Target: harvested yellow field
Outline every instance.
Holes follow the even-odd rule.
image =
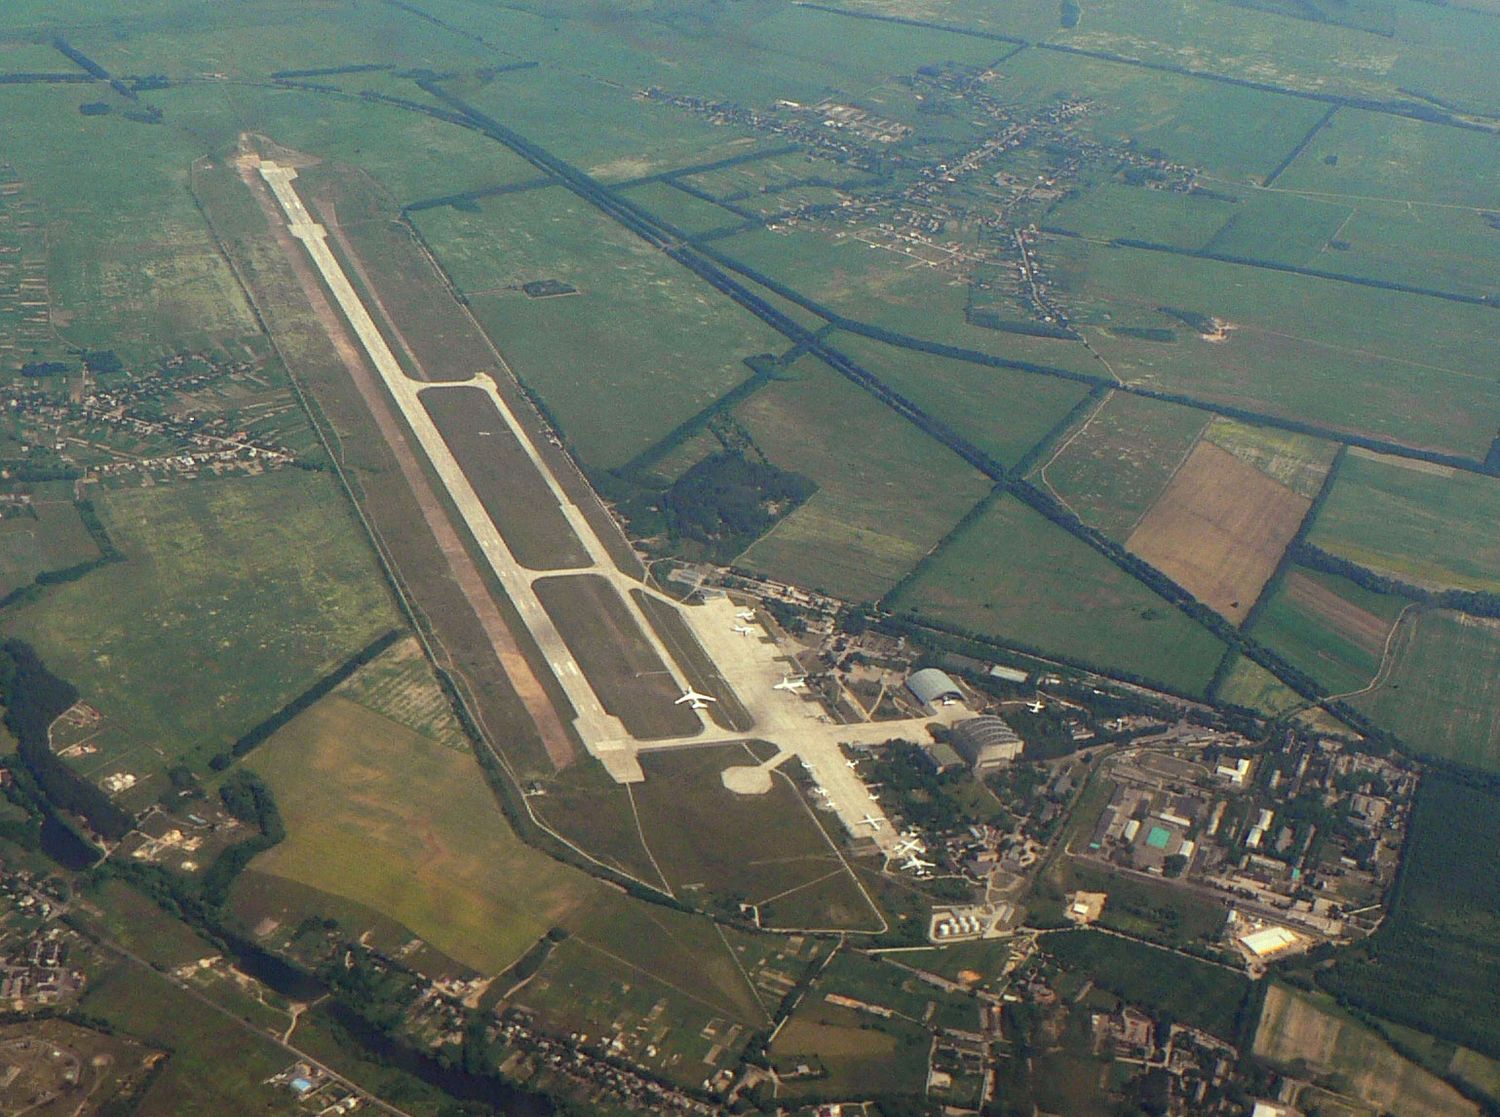
[[[1233,622],[1242,621],[1270,577],[1310,505],[1310,501],[1217,445],[1202,440],[1128,538],[1127,548],[1166,574],[1205,604]]]
[[[1393,1117],[1477,1117],[1479,1108],[1441,1079],[1402,1056],[1372,1030],[1286,986],[1273,984],[1268,991],[1254,1043],[1254,1054],[1273,1063],[1287,1066],[1305,1064],[1314,1079]]]

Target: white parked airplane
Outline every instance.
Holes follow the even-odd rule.
[[[742,635],[749,635],[753,632],[753,628],[748,625],[741,625],[737,624],[732,626],[732,631]]]
[[[935,864],[912,855],[903,863],[902,868],[918,872],[935,867]]]
[[[773,689],[788,691],[797,691],[806,688],[806,676],[801,676],[793,677],[785,674],[782,681],[774,685]]]
[[[755,611],[752,609],[750,610],[746,610],[736,613],[736,619],[743,621],[751,621],[755,619],[756,615]]]
[[[686,703],[693,709],[704,709],[708,704],[718,701],[715,697],[697,692],[690,687],[684,693],[674,704],[679,705]]]
[[[857,769],[859,764],[859,759],[850,759],[846,761],[846,767],[853,769]]]
[[[825,798],[830,794],[825,788],[820,785],[814,785],[812,789],[813,794]]]
[[[883,823],[883,820],[877,817],[868,814],[859,821],[863,824],[868,825],[874,830],[878,831]]]
[[[1034,714],[1042,712],[1046,707],[1046,703],[1039,699],[1026,704],[1028,710]]]
[[[923,844],[919,839],[913,838],[908,838],[895,847],[894,853],[898,855],[916,852],[925,852]]]

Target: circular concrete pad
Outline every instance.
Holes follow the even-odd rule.
[[[736,766],[725,769],[720,775],[724,786],[733,792],[743,795],[758,795],[770,792],[772,785],[771,773],[763,767],[758,766]]]

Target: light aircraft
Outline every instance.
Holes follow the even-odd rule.
[[[879,830],[884,820],[868,814],[859,821],[863,824],[869,825],[874,830]]]
[[[811,790],[816,796],[827,798],[829,793],[825,788],[820,785],[814,785]]]
[[[785,674],[782,681],[774,685],[773,689],[788,691],[790,692],[805,689],[806,685],[806,676],[801,676],[793,677]]]
[[[1046,703],[1040,699],[1026,703],[1027,709],[1034,714],[1042,712],[1046,707]]]
[[[693,709],[704,709],[708,704],[718,701],[715,697],[697,692],[690,687],[683,695],[674,702],[675,705],[687,704]]]
[[[736,618],[741,621],[751,621],[755,619],[757,614],[752,610],[746,610],[736,613]]]
[[[928,870],[935,867],[934,863],[912,856],[903,863],[902,868],[909,870],[916,871]]]
[[[859,759],[851,759],[846,761],[846,767],[853,769],[857,769],[859,764]]]
[[[742,635],[749,635],[753,632],[753,628],[748,625],[737,625],[732,625],[732,631]]]
[[[915,838],[908,838],[895,847],[894,851],[897,855],[924,851],[922,842]]]

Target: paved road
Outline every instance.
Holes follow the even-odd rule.
[[[734,630],[747,625],[727,598],[688,608],[620,571],[586,517],[564,490],[493,381],[485,376],[437,385],[413,381],[406,375],[327,243],[328,230],[313,219],[293,186],[296,169],[263,160],[258,169],[284,212],[290,234],[301,241],[505,591],[575,710],[574,730],[592,753],[620,783],[644,779],[637,756],[643,751],[741,741],[749,735],[779,747],[768,768],[796,754],[828,793],[842,822],[852,835],[871,838],[887,853],[900,839],[841,750],[841,744],[877,745],[896,737],[923,739],[932,721],[950,722],[969,713],[961,706],[942,709],[932,718],[842,726],[829,723],[818,703],[798,693],[774,688],[794,665],[763,626],[751,621],[749,635]],[[635,740],[606,709],[534,591],[533,581],[563,573],[591,573],[606,577],[618,591],[639,628],[680,689],[688,689],[686,676],[658,637],[630,591],[639,589],[678,610],[716,666],[724,690],[735,694],[756,722],[750,735],[707,725],[694,735],[664,740]],[[485,509],[421,401],[424,395],[463,386],[485,391],[542,478],[590,558],[589,564],[566,571],[531,571],[520,564]]]

